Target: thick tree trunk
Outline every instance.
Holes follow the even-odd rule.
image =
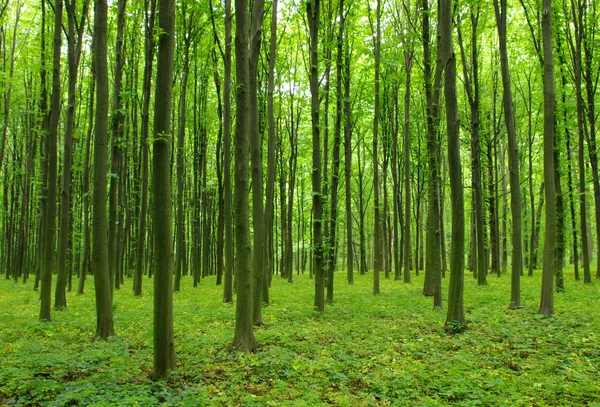
[[[250,90],[248,39],[248,0],[235,0],[236,20],[235,48],[236,58],[236,120],[235,143],[235,216],[236,225],[235,229],[236,237],[236,276],[237,294],[235,332],[232,347],[247,352],[251,352],[258,346],[253,331],[252,296],[252,268],[250,236],[248,182],[249,178],[248,174],[249,142],[251,126],[251,114],[249,110]]]
[[[112,298],[110,290],[107,235],[108,231],[108,221],[106,211],[107,202],[106,195],[107,191],[108,151],[108,117],[109,103],[107,53],[107,32],[108,8],[106,0],[95,0],[94,25],[96,88],[96,97],[94,153],[93,200],[92,245],[92,267],[94,274],[97,319],[96,336],[105,339],[114,334],[112,307]]]
[[[153,203],[152,209],[154,246],[154,321],[153,325],[154,359],[152,377],[156,380],[169,379],[171,370],[175,367],[175,352],[173,326],[173,242],[171,215],[171,171],[170,167],[171,129],[171,106],[175,29],[175,21],[174,2],[167,0],[158,0],[158,26],[159,30],[156,83],[161,85],[156,87],[155,98],[152,189]]]
[[[445,76],[444,87],[444,92],[446,104],[446,118],[448,141],[448,158],[452,207],[452,241],[450,261],[450,274],[447,317],[445,325],[447,329],[454,331],[464,329],[466,323],[464,318],[463,301],[464,269],[464,203],[460,156],[458,108],[456,81],[456,59],[453,51],[452,40],[452,4],[450,0],[441,2],[439,22],[440,44],[437,51],[443,55]]]

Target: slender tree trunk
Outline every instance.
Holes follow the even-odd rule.
[[[373,177],[374,193],[374,238],[373,243],[374,257],[374,269],[373,292],[374,296],[380,294],[379,274],[382,268],[383,258],[383,247],[382,224],[380,202],[380,192],[378,151],[380,96],[380,45],[381,31],[380,27],[381,23],[381,1],[377,0],[376,19],[376,30],[374,42],[375,71],[374,82],[375,89],[374,92],[375,97],[374,106],[373,131],[373,148],[372,152],[373,158],[373,169],[374,173]]]
[[[306,4],[309,30],[310,74],[311,111],[312,129],[312,177],[313,199],[313,235],[315,286],[315,299],[314,306],[319,312],[324,312],[324,253],[322,232],[323,212],[321,192],[322,192],[321,179],[321,148],[319,114],[319,61],[318,52],[319,36],[320,0],[314,0]]]
[[[109,233],[108,237],[109,245],[109,269],[111,285],[111,296],[113,288],[119,288],[121,282],[116,278],[118,267],[117,245],[118,235],[118,203],[119,177],[121,165],[121,146],[123,134],[123,122],[124,118],[121,109],[121,85],[124,61],[123,54],[123,42],[124,20],[126,0],[118,0],[117,31],[115,51],[116,58],[114,67],[113,82],[112,110],[111,121],[112,138],[111,157],[111,170],[109,200]]]
[[[571,0],[571,7],[575,32],[575,45],[571,44],[573,59],[573,67],[575,83],[578,131],[578,161],[579,183],[579,200],[580,216],[582,260],[584,279],[584,284],[591,284],[592,281],[590,267],[590,260],[589,239],[587,227],[587,187],[585,173],[585,149],[584,145],[585,123],[585,111],[582,90],[582,50],[583,28],[583,19],[585,12],[585,2]]]
[[[228,303],[233,301],[233,264],[234,256],[232,200],[231,173],[231,68],[231,43],[232,31],[231,0],[225,0],[225,43],[224,66],[224,93],[223,97],[224,101],[224,151],[223,168],[224,176],[224,205],[225,239],[224,251],[225,253],[224,287],[223,302]]]
[[[343,79],[344,85],[344,151],[345,191],[346,225],[346,233],[347,247],[346,251],[347,259],[347,280],[348,284],[354,284],[354,265],[353,261],[354,257],[353,242],[352,200],[351,180],[352,168],[352,132],[351,117],[350,94],[350,55],[349,48],[346,44],[344,64],[344,75]],[[346,22],[342,19],[340,19],[340,25]],[[343,39],[347,38],[343,35]],[[343,31],[341,26],[340,30]]]
[[[66,4],[68,20],[68,38],[67,42],[68,56],[68,89],[67,110],[63,150],[63,166],[62,183],[60,197],[60,211],[57,268],[57,279],[54,308],[59,311],[67,308],[66,297],[67,271],[67,248],[69,244],[69,229],[71,213],[71,189],[72,177],[71,173],[73,146],[73,136],[75,117],[76,91],[78,69],[81,52],[82,40],[89,1],[84,2],[81,21],[76,21],[76,0],[66,0]],[[76,24],[78,32],[74,31]]]
[[[50,110],[50,116],[47,139],[47,165],[46,208],[44,234],[44,248],[41,283],[41,291],[40,296],[41,300],[40,321],[51,321],[51,290],[52,276],[55,265],[55,252],[56,228],[55,224],[56,210],[57,157],[57,136],[60,117],[60,94],[61,90],[60,73],[60,52],[62,41],[61,35],[63,0],[57,0],[55,3],[54,46],[52,92]]]
[[[413,49],[404,51],[405,70],[406,69],[404,105],[404,125],[403,129],[404,139],[404,191],[405,195],[404,202],[404,228],[403,237],[404,283],[410,283],[410,259],[411,237],[411,218],[410,214],[411,202],[411,161],[410,157],[411,153],[410,134],[410,112],[411,90],[411,78],[413,59]],[[408,3],[407,9],[410,10],[410,3]]]
[[[138,226],[136,261],[136,266],[133,287],[134,295],[138,297],[142,295],[144,256],[146,249],[145,245],[146,239],[146,229],[148,202],[148,165],[149,145],[148,141],[149,135],[149,115],[151,92],[152,71],[154,52],[154,47],[152,37],[154,28],[156,0],[146,0],[144,4],[145,37],[144,42],[144,51],[145,57],[143,79],[143,90],[141,140],[142,150],[141,177],[141,196]]]
[[[252,6],[249,60],[249,78],[250,150],[252,173],[252,179],[253,239],[254,243],[252,261],[253,285],[252,289],[253,301],[253,324],[262,326],[262,310],[264,282],[266,277],[265,264],[266,250],[264,216],[264,203],[262,157],[261,141],[258,105],[258,74],[260,50],[262,41],[262,25],[264,10],[264,0],[254,0]]]
[[[542,15],[542,30],[544,57],[544,173],[546,206],[543,268],[541,298],[540,305],[538,313],[550,318],[554,312],[553,284],[556,256],[556,217],[557,213],[556,202],[554,166],[554,118],[555,110],[554,87],[554,67],[552,41],[552,0],[543,0]]]
[[[465,52],[460,27],[458,30],[458,37],[461,51],[466,88],[471,111],[471,124],[472,138],[471,142],[472,154],[472,181],[474,202],[476,249],[476,272],[478,285],[487,285],[487,264],[485,252],[483,209],[483,202],[481,164],[480,131],[479,114],[480,104],[478,75],[479,77],[478,61],[477,30],[479,19],[479,8],[476,12],[471,8],[471,25],[472,29],[471,42],[472,49],[471,60],[471,68],[467,68],[467,60]]]
[[[520,291],[520,277],[523,273],[522,252],[522,226],[521,203],[521,194],[519,164],[519,158],[516,135],[513,100],[512,99],[506,36],[507,32],[506,22],[507,18],[507,0],[501,0],[501,9],[498,4],[498,0],[494,0],[495,12],[498,30],[501,66],[501,73],[504,92],[503,93],[503,99],[505,120],[508,136],[508,144],[509,172],[511,195],[512,237],[512,245],[513,249],[511,259],[512,263],[511,280],[511,297],[510,308],[521,308]]]
[[[185,169],[184,164],[186,124],[186,107],[187,81],[189,73],[189,52],[193,36],[194,25],[193,13],[188,17],[186,13],[186,2],[181,5],[182,10],[183,30],[185,34],[183,48],[183,66],[180,89],[178,135],[177,136],[177,156],[176,160],[177,176],[177,216],[176,220],[177,224],[175,277],[174,288],[174,292],[180,292],[181,278],[186,265],[186,249],[185,234],[184,189]],[[217,87],[217,93],[219,93],[218,85]]]
[[[275,149],[276,151],[275,138],[276,126],[275,119],[274,104],[275,68],[277,45],[277,22],[278,0],[274,0],[272,3],[270,43],[269,54],[269,65],[267,91],[268,142],[267,150],[267,164],[268,168],[267,173],[266,198],[265,207],[265,217],[267,248],[266,266],[267,280],[269,280],[274,271],[274,264],[275,260],[274,255],[274,200],[276,169]],[[268,289],[263,289],[264,296],[263,301],[269,304]]]
[[[92,61],[90,87],[90,96],[88,114],[88,128],[86,138],[86,142],[84,164],[84,169],[82,186],[83,204],[83,225],[84,231],[83,252],[80,270],[80,277],[77,292],[78,295],[82,295],[84,292],[85,283],[87,275],[92,269],[91,266],[90,255],[91,235],[89,217],[89,174],[90,168],[91,140],[93,135],[94,125],[94,109],[96,81],[95,62],[95,57],[92,55]],[[95,45],[91,50],[95,52]]]
[[[337,42],[336,77],[336,110],[334,142],[332,172],[331,179],[331,184],[329,242],[329,256],[327,276],[327,303],[333,303],[334,282],[334,274],[337,254],[336,249],[336,233],[339,179],[340,153],[341,138],[343,114],[343,73],[344,69],[343,58],[344,26],[344,1],[340,0],[339,9],[339,28]]]
[[[427,250],[426,269],[423,292],[424,296],[434,296],[434,307],[438,308],[442,306],[441,291],[441,252],[440,221],[439,216],[440,212],[439,191],[438,187],[440,158],[437,131],[437,127],[439,119],[439,94],[443,68],[439,60],[435,71],[435,82],[432,83],[430,40],[429,0],[423,0],[422,14],[423,18],[423,29],[422,33],[424,60],[425,91],[427,102],[427,147],[429,174],[428,189],[428,210],[426,228],[426,246]]]

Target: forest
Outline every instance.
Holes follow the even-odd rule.
[[[600,174],[598,163],[596,98],[600,73],[600,4],[595,0],[207,0],[0,0],[0,269],[0,405],[31,406],[388,405],[600,406],[600,290]]]

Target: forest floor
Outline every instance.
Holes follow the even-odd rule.
[[[452,336],[444,331],[445,310],[432,310],[432,299],[421,296],[423,276],[414,277],[412,285],[382,278],[380,296],[371,295],[372,274],[355,276],[355,285],[347,286],[343,272],[336,273],[335,304],[327,306],[323,316],[312,311],[314,286],[307,275],[294,276],[293,285],[275,275],[271,292],[272,304],[263,310],[265,325],[255,330],[260,346],[254,355],[229,351],[234,331],[234,304],[222,304],[222,287],[215,285],[215,277],[205,278],[195,290],[190,277],[182,279],[182,292],[174,295],[176,366],[170,381],[155,383],[150,380],[152,364],[152,283],[145,277],[143,298],[133,297],[129,280],[121,290],[115,292],[114,311],[116,336],[106,341],[93,339],[96,321],[92,278],[88,280],[85,296],[68,293],[68,311],[53,312],[53,322],[38,323],[39,301],[31,286],[0,280],[0,405],[79,406],[210,406],[310,406],[327,405],[350,406],[430,406],[447,405],[476,406],[600,406],[600,281],[590,286],[573,280],[571,270],[567,270],[566,293],[555,295],[555,318],[546,319],[537,315],[540,290],[540,273],[522,279],[523,309],[509,311],[510,276],[488,276],[489,286],[479,286],[467,273],[464,304],[469,330]],[[447,294],[447,278],[442,293]]]

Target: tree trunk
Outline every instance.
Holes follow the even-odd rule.
[[[345,197],[346,219],[346,232],[347,248],[346,252],[347,258],[347,280],[348,284],[354,284],[354,265],[353,261],[354,257],[353,242],[352,200],[351,180],[352,168],[352,132],[351,117],[350,94],[350,56],[349,47],[346,45],[344,64],[344,120],[344,157],[345,161],[344,165],[345,177]],[[340,24],[345,21],[341,20]]]
[[[123,53],[123,37],[126,0],[118,0],[117,33],[115,51],[115,61],[113,79],[112,111],[111,118],[112,141],[111,154],[111,168],[109,202],[109,233],[108,237],[109,245],[109,268],[111,287],[111,296],[113,288],[119,288],[121,282],[116,278],[118,269],[118,249],[117,245],[118,235],[118,205],[119,177],[121,170],[121,148],[124,116],[121,110],[121,86],[124,62]]]
[[[134,295],[138,297],[142,295],[144,256],[145,252],[147,212],[148,208],[148,163],[149,147],[148,143],[149,133],[149,113],[151,93],[152,68],[153,66],[154,48],[152,36],[154,28],[156,0],[146,0],[144,4],[144,27],[145,25],[144,51],[145,57],[143,79],[143,88],[141,142],[142,148],[141,179],[141,193],[137,240],[136,265],[133,287]]]
[[[52,276],[55,265],[55,235],[56,227],[55,223],[56,211],[57,156],[57,136],[60,117],[60,94],[61,90],[60,75],[60,52],[62,41],[61,35],[63,0],[56,0],[55,5],[55,17],[53,47],[54,45],[52,92],[50,110],[50,116],[47,139],[47,163],[46,208],[44,234],[44,248],[40,296],[41,300],[40,321],[51,321],[51,290]]]
[[[426,227],[426,248],[427,255],[423,294],[434,297],[434,307],[438,308],[442,306],[441,291],[441,259],[440,214],[439,189],[438,184],[440,159],[437,129],[439,118],[439,97],[443,66],[439,59],[436,67],[434,80],[432,84],[430,37],[429,5],[427,0],[423,0],[423,6],[422,10],[423,22],[422,40],[423,40],[425,88],[427,103],[427,147],[429,174],[428,189],[428,211]]]
[[[503,99],[505,122],[507,128],[508,142],[509,173],[511,194],[512,236],[512,245],[513,249],[511,259],[512,263],[511,276],[511,297],[510,308],[521,308],[520,291],[520,277],[523,273],[522,254],[522,230],[521,197],[519,158],[516,134],[513,102],[512,98],[506,39],[507,29],[506,25],[507,15],[507,0],[501,0],[501,9],[498,4],[498,0],[494,0],[495,12],[498,30],[502,80],[503,84]]]
[[[184,1],[181,6],[182,12],[182,27],[184,32],[183,57],[183,64],[182,75],[180,84],[179,117],[177,141],[176,167],[177,171],[177,216],[176,220],[177,224],[175,276],[174,291],[179,293],[181,284],[181,278],[186,266],[186,244],[185,240],[184,183],[185,176],[184,157],[186,126],[186,107],[187,81],[189,73],[189,52],[194,33],[193,34],[194,26],[193,13],[188,17],[186,13],[186,4]],[[219,94],[219,88],[217,85],[217,94]]]
[[[106,0],[95,0],[94,25],[96,88],[96,98],[94,152],[93,202],[94,209],[92,227],[92,267],[94,274],[97,319],[96,336],[105,339],[114,334],[112,307],[112,297],[110,291],[107,235],[108,231],[108,221],[106,213],[107,200],[106,195],[107,191],[108,151],[108,117],[109,103],[107,53],[107,32],[108,8]]]
[[[448,308],[445,326],[450,330],[455,331],[464,329],[465,323],[463,304],[464,267],[464,203],[460,156],[458,108],[456,81],[456,59],[453,51],[452,40],[452,1],[443,1],[440,5],[439,29],[440,35],[440,44],[437,52],[443,56],[445,76],[444,87],[444,92],[446,103],[446,117],[448,141],[448,157],[451,193],[452,211],[452,241],[450,261],[450,275],[448,301]],[[474,52],[474,61],[477,56]]]
[[[373,162],[374,210],[374,237],[373,244],[374,256],[373,254],[374,263],[373,294],[376,295],[380,294],[379,274],[382,268],[383,258],[383,247],[382,224],[380,202],[380,193],[378,152],[380,95],[380,45],[381,31],[380,27],[381,23],[381,1],[377,0],[376,19],[376,32],[374,36],[374,54],[375,59],[374,94],[373,141],[373,148],[372,152],[373,158]]]
[[[236,119],[235,142],[235,216],[236,225],[235,229],[236,237],[236,272],[237,294],[235,332],[232,347],[247,352],[251,352],[258,346],[253,332],[252,293],[252,268],[249,215],[248,172],[249,142],[251,127],[251,113],[249,109],[250,95],[250,83],[248,41],[248,0],[235,0],[236,20],[235,48],[236,58]]]
[[[458,33],[458,37],[461,51],[465,81],[465,87],[467,91],[471,113],[470,117],[472,137],[471,141],[472,157],[472,181],[474,202],[476,250],[476,262],[474,262],[478,285],[487,285],[487,262],[485,252],[483,209],[483,201],[481,163],[480,130],[479,115],[480,104],[479,81],[477,34],[477,28],[479,20],[479,7],[476,12],[471,8],[471,25],[472,29],[471,42],[472,50],[471,59],[471,68],[467,68],[467,59],[464,48],[461,31],[459,26]]]
[[[152,377],[156,380],[167,380],[170,376],[170,371],[175,368],[175,354],[173,324],[173,242],[171,215],[171,170],[170,166],[171,130],[171,106],[175,29],[175,21],[174,2],[167,0],[158,0],[158,25],[159,29],[156,82],[161,85],[156,87],[155,98],[152,189],[153,203],[152,211],[154,246],[154,322],[153,326],[154,358]]]
[[[228,303],[233,301],[233,264],[234,256],[232,200],[231,173],[231,99],[230,95],[231,91],[231,19],[231,0],[225,0],[225,43],[224,66],[224,113],[224,147],[223,169],[224,175],[223,185],[224,191],[224,214],[225,234],[224,251],[225,255],[224,286],[223,302]]]
[[[554,118],[555,110],[554,87],[554,70],[552,40],[552,15],[551,0],[543,0],[542,15],[542,30],[544,57],[544,175],[546,206],[545,219],[545,234],[542,281],[541,299],[538,313],[546,317],[551,317],[554,312],[553,284],[556,256],[556,200],[554,170]]]
[[[63,150],[63,167],[60,209],[57,269],[57,279],[54,308],[59,311],[67,308],[66,297],[67,269],[67,248],[69,244],[69,229],[71,213],[71,190],[72,176],[71,172],[73,147],[73,136],[75,116],[76,93],[77,77],[82,45],[82,41],[89,0],[85,0],[81,20],[76,22],[76,0],[66,0],[68,24],[67,56],[68,62],[68,86],[67,111]],[[78,32],[74,31],[77,24]]]
[[[95,57],[92,56],[90,87],[90,96],[88,114],[88,128],[86,138],[83,179],[82,183],[83,209],[83,224],[84,232],[83,251],[80,270],[80,277],[77,292],[78,295],[82,295],[84,292],[85,283],[87,275],[93,269],[91,268],[90,255],[91,235],[89,217],[89,174],[90,168],[91,140],[93,135],[94,123],[95,90],[96,86]],[[95,51],[95,46],[92,46],[92,52]]]
[[[309,32],[310,70],[310,79],[312,134],[312,177],[313,199],[313,236],[315,283],[315,299],[314,306],[319,312],[324,312],[324,269],[322,227],[323,217],[321,175],[321,148],[319,114],[319,71],[318,67],[319,63],[318,50],[319,38],[320,0],[314,0],[306,3]]]
[[[275,182],[277,163],[275,156],[276,145],[275,144],[275,136],[276,128],[273,97],[275,82],[275,68],[277,45],[277,20],[278,0],[274,0],[272,3],[270,43],[269,56],[269,65],[267,91],[268,143],[267,150],[267,177],[265,211],[265,218],[267,247],[266,268],[268,284],[270,287],[270,279],[274,271],[274,264],[275,260],[274,255],[274,204]],[[264,296],[263,301],[269,304],[268,289],[263,289]]]
[[[329,232],[329,256],[327,276],[327,296],[326,301],[333,304],[334,280],[334,274],[337,254],[336,249],[336,234],[338,195],[341,138],[343,114],[343,74],[344,70],[343,57],[344,27],[344,1],[340,0],[339,9],[339,28],[337,42],[336,77],[336,110],[334,142],[332,172],[331,177],[330,220]]]

